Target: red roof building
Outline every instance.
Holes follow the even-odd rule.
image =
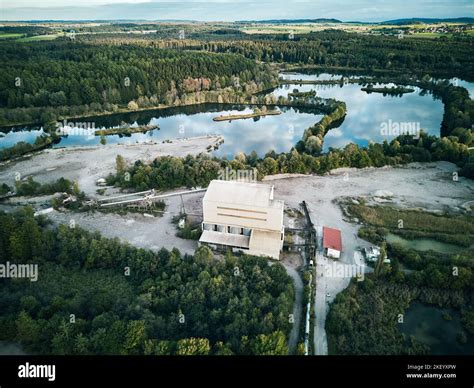
[[[342,251],[342,243],[341,232],[340,230],[327,227],[323,227],[323,246],[324,250],[332,250],[340,252]]]

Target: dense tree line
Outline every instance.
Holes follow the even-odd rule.
[[[67,193],[76,195],[80,195],[81,193],[77,184],[77,182],[72,182],[62,177],[54,182],[42,184],[33,180],[33,179],[30,175],[26,180],[22,181],[16,181],[15,184],[16,194],[20,196],[36,196],[52,194],[59,193]]]
[[[30,25],[32,26],[23,25],[25,26],[4,26],[0,27],[0,33],[9,34],[21,34],[25,36],[33,36],[50,34],[54,33],[54,30],[48,27],[43,27],[36,26]]]
[[[307,34],[242,34],[236,29],[228,29],[225,34],[206,26],[183,26],[162,27],[156,34],[142,35],[106,34],[80,36],[83,41],[98,44],[124,44],[132,42],[139,45],[154,47],[200,50],[222,53],[233,52],[258,61],[288,64],[300,64],[327,67],[399,73],[411,72],[422,75],[427,74],[451,77],[456,76],[471,79],[474,71],[470,53],[472,49],[472,37],[444,39],[400,39],[396,36],[371,35],[331,30],[320,31]],[[186,39],[178,39],[179,31],[184,31]]]
[[[231,255],[222,260],[215,260],[207,247],[200,247],[193,256],[180,254],[178,250],[154,252],[135,248],[114,239],[106,239],[99,234],[63,225],[52,229],[43,217],[34,218],[32,209],[24,208],[13,214],[0,213],[0,262],[38,264],[38,281],[33,283],[26,279],[3,279],[0,288],[0,340],[17,341],[29,352],[44,354],[176,354],[180,355],[231,354],[287,354],[287,336],[291,327],[289,316],[293,309],[294,291],[292,282],[281,264],[269,265],[266,259],[247,256],[236,257]]]
[[[105,45],[101,46],[57,41],[59,42],[37,42],[33,44],[5,43],[0,44],[0,53],[3,59],[1,67],[2,77],[0,81],[0,107],[13,108],[30,108],[12,112],[18,115],[39,114],[34,108],[51,108],[41,113],[41,122],[54,120],[53,112],[63,113],[66,106],[83,107],[76,109],[91,111],[114,111],[116,105],[126,105],[133,100],[140,107],[155,106],[159,104],[178,105],[188,92],[192,93],[224,90],[228,88],[245,91],[247,85],[255,92],[272,86],[276,76],[267,69],[265,65],[256,65],[253,61],[234,54],[214,54],[143,47],[137,45],[109,46]],[[0,117],[4,121],[15,121],[13,117]],[[4,116],[10,111],[1,111]],[[16,121],[27,118],[17,117]]]
[[[309,34],[289,36],[284,34],[270,35],[253,35],[245,39],[224,39],[201,43],[200,48],[213,52],[228,52],[237,53],[249,58],[261,61],[272,62],[310,64],[328,67],[355,68],[359,69],[392,71],[396,72],[409,71],[413,73],[434,75],[439,74],[471,78],[474,70],[470,52],[472,51],[472,38],[464,40],[456,40],[410,39],[399,39],[392,37],[350,33],[341,31],[322,31]]]

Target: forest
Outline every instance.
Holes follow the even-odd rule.
[[[264,65],[256,65],[253,61],[234,54],[214,54],[143,47],[136,45],[102,46],[64,42],[0,43],[0,54],[3,59],[0,69],[2,76],[0,80],[0,109],[0,124],[19,122],[39,122],[44,124],[56,120],[61,116],[82,115],[89,112],[116,111],[121,105],[133,109],[161,105],[181,105],[181,99],[187,93],[199,93],[203,96],[195,102],[206,102],[206,94],[216,95],[212,102],[218,102],[220,92],[228,89],[254,93],[273,86],[277,76]]]
[[[227,52],[238,53],[248,58],[268,62],[272,61],[291,64],[317,65],[321,67],[355,69],[401,73],[408,71],[414,74],[449,75],[471,79],[474,72],[473,64],[471,58],[472,40],[468,38],[456,40],[410,40],[393,37],[357,34],[340,31],[322,31],[308,34],[291,36],[283,34],[253,35],[249,38],[236,40],[224,39],[201,43],[200,47],[213,52]]]
[[[39,281],[33,282],[28,279],[14,279],[4,282],[0,290],[0,340],[14,341],[22,345],[26,352],[45,354],[84,354],[225,355],[236,354],[279,355],[288,354],[287,340],[291,325],[289,317],[293,310],[294,292],[293,284],[282,265],[275,263],[271,266],[265,258],[227,255],[224,260],[215,260],[211,251],[206,247],[198,248],[193,256],[181,254],[178,250],[153,252],[136,248],[85,230],[64,225],[55,228],[42,217],[33,218],[33,209],[25,207],[12,214],[0,213],[0,255],[3,263],[38,263]]]
[[[467,35],[445,39],[400,39],[396,36],[351,33],[340,30],[326,30],[302,34],[244,34],[237,28],[214,28],[207,26],[176,25],[162,27],[154,34],[140,35],[104,34],[84,35],[81,39],[86,43],[119,45],[132,42],[137,45],[185,50],[202,50],[218,53],[236,53],[257,61],[280,63],[284,66],[298,65],[351,70],[366,70],[371,72],[401,74],[411,73],[421,75],[429,74],[433,76],[456,77],[472,80],[474,70],[470,52],[472,51],[472,37]],[[179,31],[184,31],[185,39],[179,39]]]

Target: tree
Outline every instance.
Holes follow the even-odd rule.
[[[198,247],[194,255],[195,260],[199,263],[206,264],[210,262],[214,257],[212,250],[208,247],[203,245],[199,247]]]
[[[138,110],[139,108],[138,104],[134,101],[133,100],[131,101],[127,104],[127,108],[130,110]]]
[[[35,344],[38,340],[40,332],[40,329],[37,323],[33,320],[29,314],[24,311],[20,312],[16,321],[16,327],[17,335],[16,333],[17,340],[26,345]]]
[[[107,144],[107,140],[105,135],[103,133],[100,137],[100,143],[101,145],[105,145]]]
[[[210,351],[210,347],[209,340],[204,338],[186,338],[178,341],[177,346],[177,350],[176,355],[208,355]]]
[[[130,321],[127,327],[127,331],[125,341],[123,346],[123,350],[124,354],[129,355],[141,354],[145,344],[147,337],[145,325],[145,321]]]
[[[118,154],[116,157],[116,171],[118,175],[123,175],[125,172],[127,168],[127,166],[125,160],[122,155]]]
[[[378,276],[382,273],[384,262],[384,261],[387,257],[386,248],[386,243],[385,241],[381,244],[380,251],[380,255],[375,265],[375,267],[374,272],[376,276]]]
[[[258,355],[288,355],[288,350],[287,341],[285,335],[281,331],[277,331],[267,335],[262,334],[257,336],[252,345],[253,354]]]

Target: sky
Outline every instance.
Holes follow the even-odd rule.
[[[468,0],[78,0],[0,0],[0,20],[102,20],[125,19],[223,21],[276,19],[321,18],[334,18],[346,21],[363,21],[374,22],[401,18],[424,17],[433,18],[474,17],[474,0]]]

